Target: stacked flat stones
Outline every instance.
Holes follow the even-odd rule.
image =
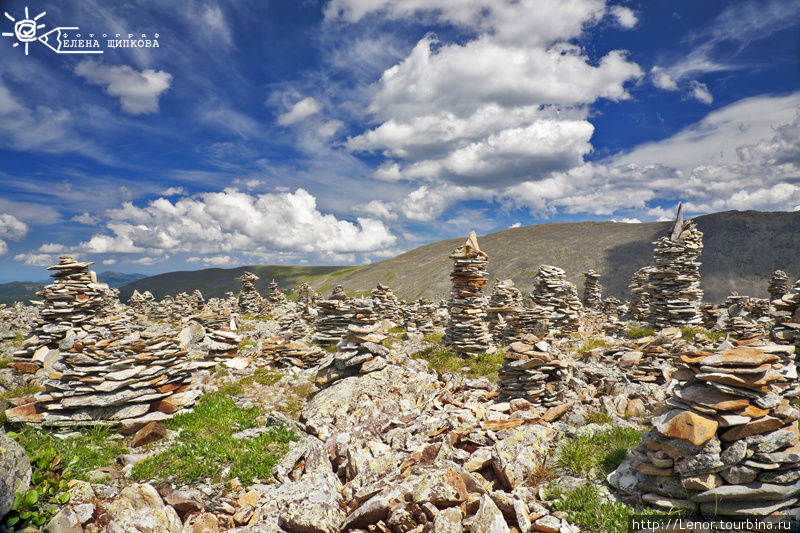
[[[771,313],[775,323],[771,333],[772,338],[778,342],[800,344],[800,280],[795,283],[794,287],[779,299],[773,301],[771,307]]]
[[[264,340],[262,343],[262,361],[280,368],[290,367],[305,368],[311,368],[317,366],[324,358],[326,354],[323,350],[318,347],[312,346],[278,337]]]
[[[602,297],[602,288],[600,282],[600,274],[591,269],[583,273],[584,279],[584,289],[582,302],[585,308],[596,311],[601,310],[603,306]]]
[[[499,372],[499,389],[501,396],[506,399],[517,398],[522,398],[532,403],[546,407],[550,407],[560,404],[562,399],[562,383],[568,375],[568,364],[550,354],[546,343],[540,343],[536,345],[520,342],[512,342],[504,351],[505,360]]]
[[[380,343],[387,337],[380,333],[379,317],[375,311],[373,299],[356,299],[351,301],[354,312],[345,336],[337,345],[337,352],[320,365],[316,378],[316,384],[325,385],[345,377],[377,371],[385,367],[388,363],[386,358],[389,354],[389,350]]]
[[[405,327],[410,332],[418,332],[424,335],[429,335],[434,334],[439,326],[437,317],[439,308],[436,304],[424,298],[422,298],[412,304],[404,306],[402,311],[404,318]]]
[[[629,285],[630,292],[629,303],[629,312],[633,320],[640,321],[647,321],[650,315],[649,294],[649,290],[650,276],[654,269],[648,265],[636,271],[631,278]]]
[[[297,305],[292,311],[284,313],[278,320],[279,329],[283,338],[295,340],[303,339],[312,333],[313,328],[307,319],[305,312],[306,307]]]
[[[242,287],[238,297],[237,304],[238,308],[242,313],[255,314],[259,314],[262,307],[262,299],[255,286],[255,282],[261,278],[250,272],[245,272],[240,276],[235,279],[242,283]]]
[[[649,320],[656,328],[691,326],[700,325],[703,320],[698,308],[702,302],[703,292],[700,288],[700,263],[698,259],[703,249],[702,234],[697,228],[693,221],[683,221],[682,207],[679,207],[678,215],[669,234],[655,242],[653,270],[650,275],[649,298],[650,313]]]
[[[623,310],[623,305],[621,301],[617,298],[613,297],[609,297],[603,301],[602,305],[602,309],[604,313],[618,315],[622,314]]]
[[[778,300],[788,292],[790,288],[789,276],[783,270],[776,270],[772,275],[769,281],[768,288],[768,292],[770,296],[770,300]]]
[[[722,349],[716,353],[687,353],[680,357],[683,364],[673,376],[679,381],[674,394],[667,402],[667,412],[653,420],[654,428],[643,437],[643,443],[635,450],[639,460],[636,470],[645,475],[638,485],[645,501],[659,506],[698,507],[704,515],[734,516],[739,515],[765,515],[797,506],[800,489],[800,447],[798,443],[798,410],[791,405],[790,398],[797,394],[797,372],[793,361],[794,346],[768,345],[736,347],[724,342]]]
[[[503,331],[506,326],[506,320],[511,316],[517,313],[523,305],[521,292],[514,285],[513,280],[510,279],[506,280],[497,280],[493,288],[486,311],[487,313],[489,328],[496,343],[500,342],[504,336]]]
[[[316,292],[310,287],[308,283],[304,283],[298,291],[298,303],[302,305],[309,305],[313,306],[317,300],[318,296]]]
[[[267,298],[270,304],[275,305],[281,304],[286,302],[286,296],[281,290],[278,284],[274,279],[268,284],[268,294]]]
[[[704,328],[709,329],[716,327],[721,315],[719,308],[716,304],[708,303],[704,303],[700,305],[700,311],[702,318],[702,324]]]
[[[492,341],[486,320],[486,299],[483,293],[487,286],[487,266],[488,256],[479,249],[476,233],[472,230],[465,244],[452,252],[449,257],[454,263],[450,276],[452,286],[448,302],[449,316],[442,342],[458,354],[474,354],[485,353],[490,349]]]
[[[628,380],[637,383],[648,383],[663,384],[668,381],[676,369],[676,347],[683,344],[681,332],[678,328],[666,328],[653,337],[645,337],[636,341],[633,345],[612,347],[604,351],[603,358],[623,371]]]
[[[503,341],[506,343],[512,343],[518,341],[522,341],[529,335],[540,338],[547,334],[548,328],[548,318],[549,314],[545,309],[538,307],[533,308],[529,307],[524,307],[519,309],[516,313],[508,317],[505,326],[502,331]]]
[[[535,278],[533,291],[529,294],[536,307],[542,310],[551,330],[561,332],[562,334],[577,331],[583,307],[579,299],[575,285],[567,281],[564,270],[555,266],[541,265]]]
[[[769,302],[765,300],[753,299],[746,296],[730,295],[726,301],[727,312],[726,329],[730,332],[730,336],[736,339],[745,340],[764,337],[771,326],[771,320],[763,315],[769,308]]]
[[[103,340],[95,342],[77,343],[64,354],[63,360],[55,364],[44,384],[45,390],[36,394],[31,402],[6,411],[9,420],[54,425],[92,425],[110,423],[118,423],[129,426],[163,418],[192,403],[196,396],[185,392],[190,383],[190,372],[202,362],[190,363],[185,359],[187,352],[180,349],[175,338],[160,337],[143,341],[132,338]]]
[[[107,331],[99,330],[97,322],[109,302],[108,286],[103,283],[98,283],[94,272],[87,269],[94,262],[78,262],[68,256],[62,256],[58,264],[47,268],[55,273],[51,275],[54,281],[36,294],[42,299],[34,302],[40,307],[39,316],[30,337],[22,344],[23,348],[15,352],[12,366],[23,372],[34,372],[44,365],[49,366],[59,358],[59,346],[68,335],[86,337],[102,337]]]
[[[344,336],[347,332],[347,328],[353,319],[353,309],[351,301],[348,299],[341,285],[337,285],[332,292],[328,299],[318,301],[318,314],[315,323],[315,332],[313,337],[313,341],[322,345],[330,345],[338,343]]]
[[[190,298],[191,304],[194,311],[200,311],[204,308],[205,304],[205,300],[202,294],[199,290],[194,290]]]
[[[374,303],[375,309],[379,316],[383,319],[389,320],[395,323],[399,323],[401,314],[397,299],[392,290],[388,287],[380,283],[378,283],[376,288],[371,291],[371,297]]]

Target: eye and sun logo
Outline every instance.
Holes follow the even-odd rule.
[[[38,30],[45,27],[45,23],[37,24],[39,19],[46,15],[45,11],[41,12],[33,18],[30,18],[28,6],[25,6],[25,19],[17,20],[7,12],[4,13],[5,17],[14,23],[14,32],[3,32],[2,37],[16,37],[17,41],[12,46],[17,47],[23,42],[25,46],[25,55],[29,54],[29,44],[38,40]]]

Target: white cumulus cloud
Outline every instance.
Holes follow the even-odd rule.
[[[317,100],[312,97],[306,97],[293,105],[290,110],[278,117],[278,124],[285,126],[292,125],[302,121],[317,113],[321,110],[321,106]]]
[[[84,78],[90,83],[103,86],[108,95],[119,97],[123,111],[132,114],[142,114],[153,113],[158,110],[158,102],[161,95],[171,87],[172,75],[166,72],[147,69],[140,72],[127,65],[113,66],[90,60],[83,60],[75,68],[75,74]]]
[[[5,255],[8,251],[8,246],[6,240],[19,241],[28,233],[29,228],[26,224],[10,214],[4,213],[0,213],[0,255]]]

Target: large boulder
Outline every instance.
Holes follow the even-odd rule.
[[[0,518],[8,513],[11,507],[16,492],[26,493],[29,487],[32,473],[30,461],[24,449],[0,428]]]
[[[107,527],[108,533],[124,533],[135,531],[146,533],[180,533],[183,529],[181,520],[173,507],[165,504],[156,490],[150,484],[134,484],[123,489],[119,496],[108,506],[107,511],[110,520]]]

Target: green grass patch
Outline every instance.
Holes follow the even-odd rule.
[[[567,470],[574,475],[585,477],[600,474],[604,476],[616,469],[624,458],[628,450],[638,444],[641,439],[641,433],[631,428],[614,427],[606,431],[593,435],[585,435],[567,438],[561,446],[557,464]]]
[[[589,414],[586,418],[586,423],[589,424],[593,423],[598,424],[610,424],[613,422],[613,418],[611,414],[604,410],[599,410]]]
[[[245,486],[257,479],[269,479],[274,466],[288,448],[288,443],[296,438],[292,431],[283,426],[274,426],[254,439],[234,439],[232,435],[236,432],[260,426],[257,420],[259,413],[258,407],[243,408],[237,407],[232,399],[218,393],[205,396],[196,404],[192,412],[181,414],[165,422],[168,428],[181,431],[175,445],[135,466],[132,472],[133,479],[171,478],[190,483],[209,478],[215,481],[225,481],[237,477]]]
[[[333,345],[325,346],[324,348],[325,352],[329,353],[334,354],[338,351],[338,348],[336,344],[331,344]]]
[[[0,408],[4,410],[10,399],[28,396],[31,396],[42,390],[39,386],[32,384],[27,384],[27,385],[10,389],[0,393]]]
[[[591,338],[584,341],[578,349],[578,353],[582,356],[587,353],[587,352],[596,348],[606,348],[610,346],[606,340],[599,338]]]
[[[566,512],[568,521],[579,526],[582,531],[609,533],[624,533],[628,531],[628,521],[632,515],[655,515],[672,514],[680,516],[678,512],[666,513],[645,508],[634,509],[620,502],[604,500],[600,495],[596,484],[588,483],[567,495],[559,494],[557,499],[552,505],[553,510]]]
[[[717,341],[725,337],[727,332],[723,331],[712,331],[704,328],[694,327],[681,327],[680,329],[682,338],[687,341],[693,341],[696,334],[700,334],[705,336],[712,340]]]
[[[434,333],[436,334],[431,334],[426,336],[422,339],[426,342],[432,344],[439,344],[441,341],[443,337],[443,333]]]
[[[388,331],[388,333],[393,334],[405,333],[406,329],[402,326],[393,326],[395,327],[391,327]]]
[[[4,517],[5,525],[19,530],[29,526],[40,527],[48,521],[59,507],[69,501],[67,485],[72,479],[87,480],[88,472],[108,465],[115,457],[128,451],[122,444],[122,437],[113,433],[109,428],[97,427],[81,430],[78,435],[64,439],[56,437],[54,432],[26,427],[18,432],[8,431],[8,435],[17,441],[26,451],[31,461],[32,471],[31,489],[24,493],[16,493],[11,512]]]
[[[8,365],[12,362],[13,358],[3,358],[5,359],[0,359],[0,369],[4,369],[8,367]]]
[[[628,334],[629,338],[634,339],[638,339],[643,338],[649,336],[653,336],[655,333],[653,328],[641,327],[633,327],[628,330]]]
[[[461,357],[451,352],[447,347],[433,346],[410,356],[414,359],[422,359],[427,361],[430,368],[439,372],[459,372],[470,378],[486,377],[492,380],[497,380],[499,370],[505,360],[502,350],[492,354],[483,354]],[[461,370],[465,368],[469,370]]]

